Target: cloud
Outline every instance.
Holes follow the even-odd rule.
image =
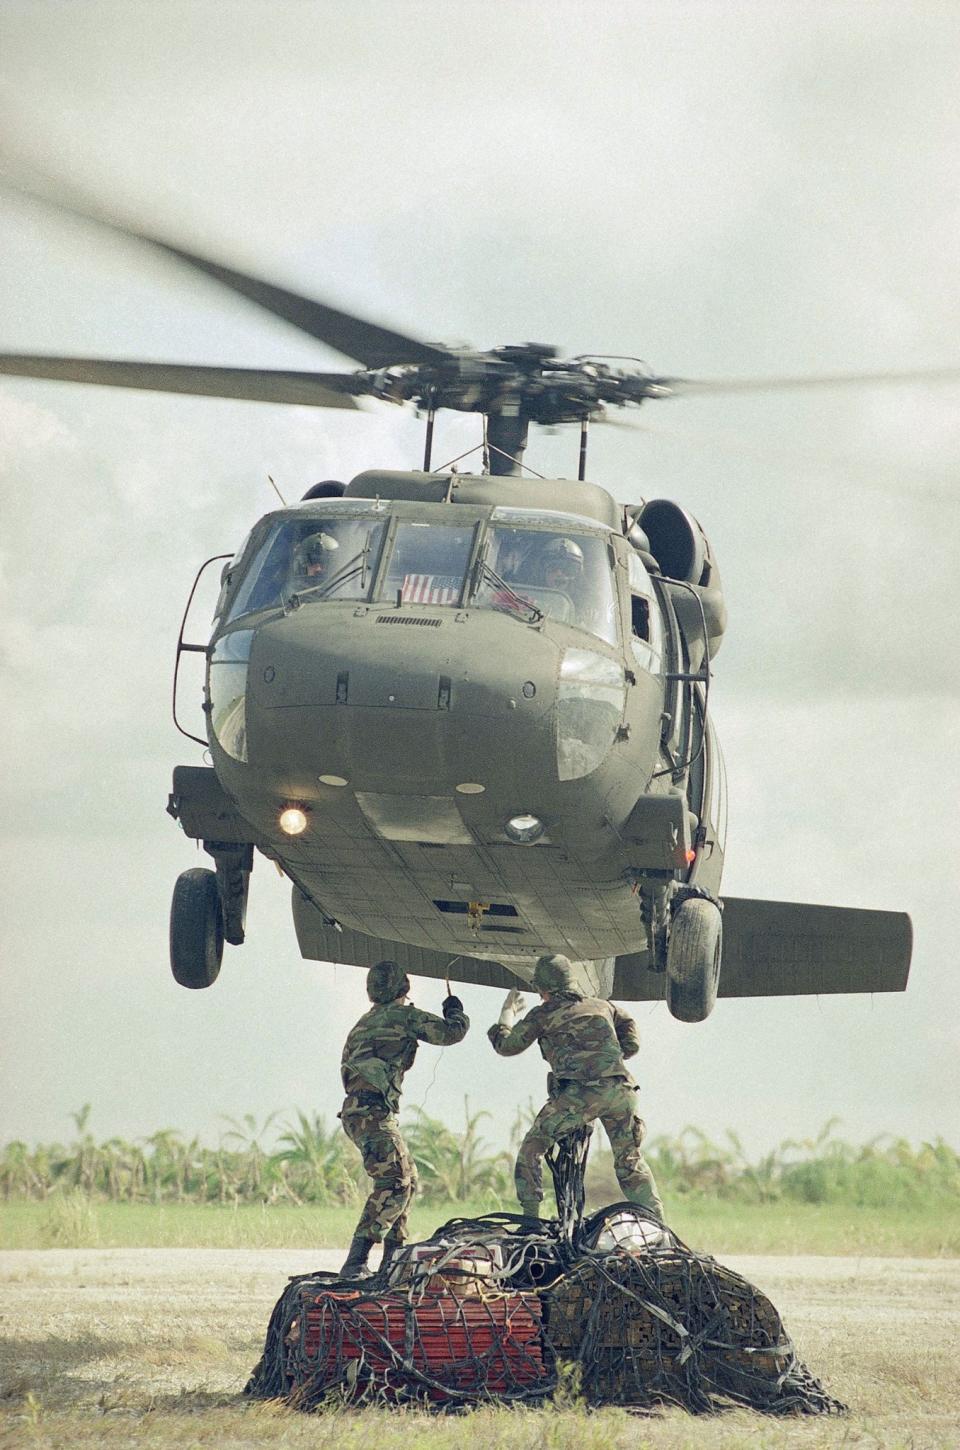
[[[9,470],[14,462],[30,455],[68,454],[76,448],[76,438],[55,412],[34,402],[3,393],[0,397],[0,469]]]
[[[497,344],[526,338],[649,357],[658,371],[696,377],[900,368],[956,362],[956,59],[960,17],[940,6],[683,6],[476,6],[277,4],[247,9],[224,30],[220,6],[5,6],[0,17],[0,103],[8,152],[75,181],[189,244],[422,336]],[[319,478],[419,463],[423,424],[385,408],[353,416],[2,381],[2,683],[7,704],[5,967],[23,1003],[3,1024],[12,1132],[60,1132],[66,1111],[91,1096],[103,1130],[125,1126],[117,1081],[136,1082],[130,1120],[144,1132],[166,1119],[215,1126],[217,1112],[332,1100],[303,1047],[302,1022],[322,1019],[340,1031],[360,1004],[356,978],[298,961],[283,887],[257,868],[249,940],[211,995],[175,993],[163,960],[171,882],[195,858],[163,811],[172,763],[196,757],[168,720],[173,644],[189,586],[202,559],[236,547],[259,514],[274,506],[268,471],[291,499]],[[593,430],[589,471],[621,498],[674,496],[700,517],[717,551],[731,613],[713,698],[733,785],[728,888],[737,893],[910,907],[917,920],[917,968],[906,999],[722,1004],[714,1021],[690,1030],[645,1007],[644,1087],[652,1128],[737,1121],[756,1140],[809,1131],[839,1108],[856,1129],[956,1133],[955,1045],[942,1027],[957,929],[947,868],[958,780],[954,693],[956,391],[944,388],[664,403],[639,415],[654,431]],[[134,245],[5,198],[1,204],[3,348],[278,366],[341,366],[342,359]],[[495,1078],[481,1040],[444,1059],[429,1108],[457,1119],[461,1081],[506,1119],[514,1102],[542,1089],[540,1064],[526,1060]],[[575,472],[575,435],[535,437],[528,458],[544,472]],[[452,456],[480,437],[474,418],[443,419],[436,456]]]

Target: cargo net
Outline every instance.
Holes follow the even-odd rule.
[[[561,1391],[591,1405],[614,1404],[642,1409],[672,1403],[701,1414],[739,1403],[771,1414],[844,1412],[800,1362],[772,1303],[743,1278],[689,1247],[638,1206],[621,1202],[585,1219],[583,1183],[590,1129],[563,1140],[548,1159],[554,1178],[560,1217],[538,1223],[507,1212],[448,1221],[426,1241],[398,1252],[386,1271],[357,1283],[323,1271],[293,1278],[272,1313],[263,1354],[245,1390],[256,1398],[281,1398],[303,1411],[339,1404],[415,1405],[448,1410],[482,1403],[541,1402]]]

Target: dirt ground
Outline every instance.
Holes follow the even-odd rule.
[[[259,1351],[269,1312],[290,1274],[338,1266],[342,1254],[332,1251],[107,1249],[0,1252],[0,1446],[295,1446],[427,1450],[472,1445],[589,1450],[605,1448],[672,1450],[840,1446],[957,1450],[960,1440],[960,1260],[939,1259],[741,1256],[725,1260],[764,1290],[778,1307],[802,1357],[829,1391],[852,1406],[847,1419],[776,1421],[741,1411],[697,1421],[676,1410],[644,1419],[613,1410],[586,1417],[578,1411],[483,1411],[464,1419],[370,1411],[309,1417],[237,1399]]]

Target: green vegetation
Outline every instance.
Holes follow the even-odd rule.
[[[728,1129],[723,1145],[715,1143],[695,1127],[688,1127],[674,1138],[654,1138],[645,1151],[663,1195],[673,1198],[704,1194],[729,1204],[765,1204],[828,1205],[889,1210],[956,1209],[960,1201],[960,1153],[940,1139],[914,1148],[905,1140],[884,1134],[863,1145],[852,1145],[835,1135],[839,1119],[831,1119],[815,1138],[800,1141],[788,1139],[755,1163],[749,1160],[737,1135]],[[597,1155],[591,1178],[594,1189],[614,1189],[609,1153]]]
[[[249,1205],[227,1206],[191,1203],[132,1204],[93,1200],[78,1190],[52,1196],[45,1201],[9,1201],[0,1205],[0,1249],[151,1247],[162,1248],[281,1249],[344,1248],[353,1234],[358,1208],[342,1206]],[[725,1202],[706,1195],[689,1195],[667,1200],[670,1225],[689,1244],[719,1256],[741,1254],[833,1254],[877,1256],[960,1257],[960,1204],[906,1210],[824,1204]],[[490,1211],[489,1201],[427,1202],[418,1199],[411,1210],[411,1235],[423,1239],[446,1219]],[[599,1206],[604,1200],[595,1198],[590,1206]]]
[[[291,1122],[229,1120],[219,1144],[210,1148],[166,1128],[135,1144],[114,1138],[99,1142],[89,1130],[89,1106],[74,1115],[76,1134],[70,1145],[9,1143],[0,1152],[0,1244],[6,1247],[64,1246],[339,1247],[348,1241],[367,1187],[357,1152],[336,1125],[299,1111]],[[960,1255],[960,1153],[941,1141],[914,1148],[903,1140],[881,1139],[856,1147],[838,1138],[834,1120],[812,1141],[785,1143],[754,1163],[733,1133],[719,1145],[692,1127],[675,1137],[653,1139],[648,1150],[674,1229],[688,1241],[721,1253],[782,1252]],[[461,1133],[420,1112],[404,1126],[420,1174],[420,1191],[412,1213],[412,1233],[423,1236],[446,1218],[514,1207],[510,1151],[490,1152],[479,1133],[485,1114],[467,1111]],[[596,1145],[588,1175],[588,1206],[597,1207],[620,1198],[608,1148]],[[524,1131],[526,1117],[519,1116],[513,1137]]]
[[[275,1126],[276,1113],[259,1125],[252,1115],[230,1120],[217,1147],[209,1147],[166,1127],[135,1143],[113,1137],[99,1143],[88,1129],[90,1105],[73,1115],[77,1135],[70,1145],[55,1143],[31,1147],[19,1140],[0,1149],[0,1200],[41,1200],[78,1190],[92,1199],[131,1204],[310,1205],[329,1207],[358,1205],[368,1192],[359,1154],[334,1121],[329,1128],[321,1115],[298,1111],[293,1122]],[[489,1115],[465,1110],[465,1128],[460,1134],[420,1112],[404,1128],[419,1168],[421,1198],[427,1202],[483,1198],[488,1206],[512,1199],[511,1155],[507,1152],[489,1153],[479,1135],[479,1122]],[[264,1145],[272,1131],[274,1142],[269,1149]]]

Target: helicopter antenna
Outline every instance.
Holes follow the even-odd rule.
[[[585,478],[589,422],[587,416],[585,416],[581,418],[580,429],[580,436],[578,470],[578,480],[582,482]]]
[[[281,503],[285,508],[287,505],[287,501],[285,500],[272,476],[268,474],[267,477],[269,482],[273,488],[281,502]]]

